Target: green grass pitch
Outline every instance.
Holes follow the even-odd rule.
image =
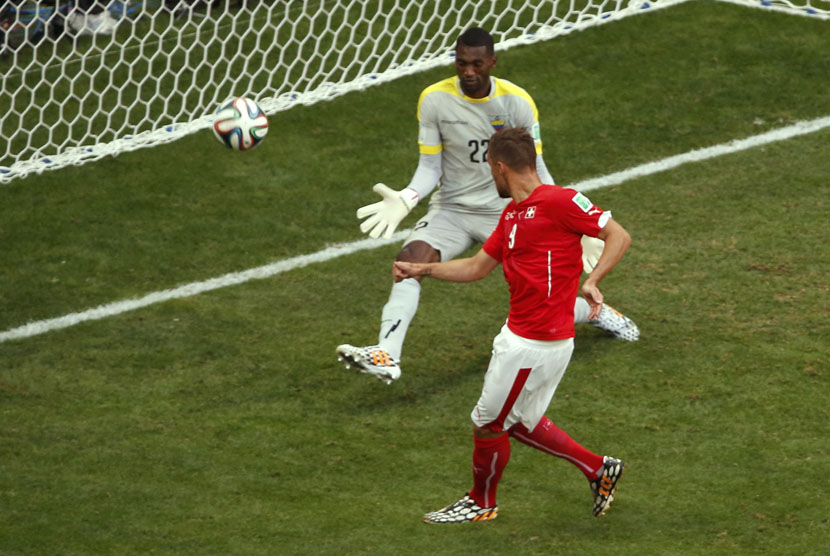
[[[615,341],[588,327],[578,327],[575,355],[547,415],[592,450],[621,457],[630,465],[613,508],[601,519],[592,518],[589,486],[571,465],[516,443],[499,491],[500,517],[492,523],[442,527],[420,523],[422,514],[451,502],[471,486],[470,410],[477,398],[491,343],[506,314],[507,291],[499,272],[476,284],[427,283],[405,347],[402,379],[391,386],[342,370],[333,353],[337,343],[372,343],[391,281],[396,244],[231,287],[0,345],[0,553],[5,554],[787,554],[823,554],[830,542],[827,496],[830,370],[829,130],[644,177],[588,194],[630,230],[634,243],[627,257],[603,285],[608,301],[638,321],[643,336],[635,345]],[[421,88],[453,72],[445,68],[272,117],[270,134],[259,148],[242,154],[224,150],[207,130],[173,144],[12,182],[0,188],[0,330],[269,263],[361,238],[353,210],[374,200],[370,187],[378,180],[400,188],[417,164],[415,104]],[[560,183],[567,184],[829,114],[830,33],[826,22],[708,2],[695,2],[500,54],[496,73],[527,88],[539,104],[547,165]]]

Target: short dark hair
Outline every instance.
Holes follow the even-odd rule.
[[[504,128],[491,135],[488,151],[488,157],[494,162],[502,162],[512,170],[518,172],[530,169],[536,169],[536,151],[534,139],[524,128]]]
[[[468,29],[458,37],[456,44],[456,50],[462,45],[469,47],[478,47],[482,46],[486,47],[488,56],[492,56],[494,53],[494,41],[489,32],[482,28],[477,27],[473,27]]]

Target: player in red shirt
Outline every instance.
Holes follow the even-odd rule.
[[[573,353],[574,322],[573,301],[577,294],[582,266],[581,235],[601,238],[606,244],[597,264],[583,284],[581,293],[591,306],[591,319],[601,310],[603,298],[597,284],[619,261],[630,244],[630,235],[612,217],[575,190],[542,183],[536,171],[534,141],[524,129],[514,128],[496,132],[490,140],[488,159],[499,196],[512,199],[503,212],[496,228],[475,256],[438,263],[394,262],[394,280],[423,276],[458,282],[481,280],[501,262],[510,291],[510,307],[507,322],[494,340],[492,355],[480,397],[472,413],[474,437],[473,468],[474,486],[464,497],[443,509],[424,515],[425,522],[440,523],[492,520],[499,513],[496,501],[497,486],[510,455],[510,436],[541,451],[570,461],[587,477],[594,496],[593,515],[603,515],[612,501],[625,464],[617,458],[599,456],[580,445],[544,415]]]

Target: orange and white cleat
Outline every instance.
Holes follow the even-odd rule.
[[[639,340],[639,330],[636,324],[630,319],[609,305],[603,304],[598,318],[590,323],[614,336],[618,339],[625,341],[633,342]]]
[[[344,363],[346,369],[354,368],[360,372],[372,375],[389,385],[401,375],[399,362],[383,348],[378,345],[362,347],[358,347],[347,344],[343,344],[337,347],[338,360]]]

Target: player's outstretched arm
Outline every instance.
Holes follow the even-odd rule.
[[[582,294],[591,307],[591,311],[588,318],[593,319],[598,318],[603,300],[603,295],[597,285],[619,262],[631,243],[630,235],[623,227],[611,218],[596,237],[604,241],[604,248],[594,268],[584,282],[582,288]]]
[[[426,198],[436,187],[442,175],[442,154],[420,154],[419,161],[416,170],[407,188],[416,192],[421,199]]]
[[[428,276],[443,280],[457,282],[469,282],[481,279],[487,275],[498,265],[498,261],[489,255],[482,249],[472,257],[437,263],[411,263],[403,261],[395,261],[393,269],[393,276],[396,282],[409,278]]]
[[[361,232],[368,233],[373,238],[377,238],[382,234],[384,238],[390,238],[401,221],[417,203],[419,198],[418,193],[408,188],[401,191],[395,191],[384,184],[379,183],[372,187],[374,191],[382,197],[381,201],[359,208],[356,213],[357,218],[367,218],[360,225]]]
[[[356,215],[360,220],[365,218],[360,227],[362,232],[367,233],[373,238],[381,237],[390,238],[400,223],[417,204],[419,200],[429,195],[436,186],[441,176],[442,170],[442,159],[440,154],[432,155],[422,154],[414,175],[408,186],[400,191],[395,191],[383,184],[376,184],[372,189],[384,200],[359,208]]]

